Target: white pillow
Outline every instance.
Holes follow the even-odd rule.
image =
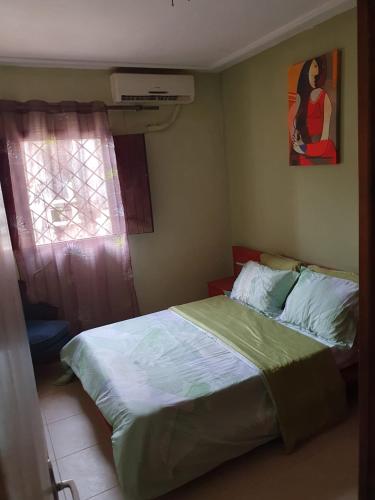
[[[358,301],[359,289],[358,284],[351,281],[317,273],[308,269],[304,269],[297,284],[288,298],[280,320],[294,325],[331,342],[351,347],[356,334]]]
[[[248,261],[244,266],[234,284],[231,294],[232,299],[238,300],[255,308],[262,312],[273,313],[279,311],[282,307],[288,295],[299,276],[299,272],[289,271],[275,270],[262,265],[256,262]]]

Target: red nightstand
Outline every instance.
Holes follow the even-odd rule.
[[[225,290],[226,291],[231,291],[233,287],[233,284],[235,280],[235,277],[227,277],[229,278],[224,278],[212,281],[208,283],[208,291],[209,297],[211,297],[219,295],[224,295]]]

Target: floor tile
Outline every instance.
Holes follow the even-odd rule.
[[[86,415],[79,414],[53,423],[48,426],[49,428],[51,439],[55,453],[56,459],[58,459],[97,444],[97,437],[94,429]]]
[[[112,451],[111,445],[102,443],[101,445],[96,445],[58,460],[57,462],[62,479],[73,479],[75,482],[79,491],[81,500],[85,500],[117,486],[117,480],[113,464]]]
[[[49,431],[56,459],[58,459],[94,445],[103,440],[110,440],[110,434],[105,425],[104,421],[100,415],[93,412],[89,414],[80,414],[73,416],[48,424]]]
[[[44,387],[39,393],[39,397],[42,413],[44,414],[45,422],[49,424],[58,420],[82,413],[88,410],[93,403],[87,394],[83,390],[78,381],[73,382],[73,383],[62,386],[53,386],[51,383],[48,387]]]
[[[93,497],[92,496],[92,500],[124,500],[124,498],[121,491],[119,487],[115,487],[105,492],[100,494]]]

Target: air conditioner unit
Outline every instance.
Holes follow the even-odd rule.
[[[187,104],[193,102],[194,98],[194,78],[192,75],[178,74],[149,74],[127,73],[113,73],[110,78],[113,101],[118,104],[145,105],[158,104],[156,105],[179,104]]]

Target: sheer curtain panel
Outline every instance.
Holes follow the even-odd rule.
[[[34,301],[44,301],[59,307],[60,316],[70,321],[74,332],[135,316],[138,312],[126,231],[126,225],[117,172],[113,141],[104,104],[98,102],[83,104],[72,102],[49,104],[38,101],[23,103],[0,101],[0,177],[5,200],[13,247],[21,276],[26,282],[30,298]]]

